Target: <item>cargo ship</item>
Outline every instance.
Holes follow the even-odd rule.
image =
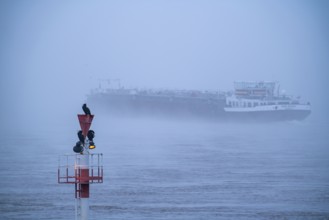
[[[280,87],[278,82],[262,82],[234,82],[234,90],[229,92],[213,91],[187,90],[153,89],[125,88],[121,86],[114,88],[105,88],[100,87],[94,90],[88,95],[87,102],[96,107],[99,111],[103,111],[113,115],[144,115],[178,117],[197,117],[225,121],[281,121],[302,120],[308,117],[311,112],[311,107],[310,103],[301,101],[300,97],[294,97],[285,95],[280,93]]]

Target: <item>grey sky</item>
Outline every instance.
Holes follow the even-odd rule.
[[[233,81],[271,80],[280,81],[283,88],[289,93],[302,96],[311,101],[315,108],[327,108],[329,57],[329,1],[274,0],[264,1],[259,0],[243,1],[190,1],[186,0],[172,1],[13,1],[1,0],[0,5],[0,62],[2,103],[6,105],[3,109],[2,117],[18,119],[22,112],[39,115],[36,124],[42,125],[55,114],[59,115],[74,114],[79,111],[89,90],[97,86],[97,80],[103,78],[119,78],[124,86],[183,88],[232,90]]]

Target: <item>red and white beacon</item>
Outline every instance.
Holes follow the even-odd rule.
[[[83,115],[78,115],[78,117],[81,129],[78,133],[79,140],[72,149],[76,154],[67,155],[63,155],[59,157],[58,177],[58,183],[63,184],[75,184],[75,196],[76,200],[75,213],[75,220],[88,220],[89,212],[89,204],[90,184],[95,183],[103,183],[103,156],[101,153],[95,154],[90,153],[90,151],[96,148],[93,140],[96,133],[92,130],[89,130],[93,119],[95,115],[87,114]]]

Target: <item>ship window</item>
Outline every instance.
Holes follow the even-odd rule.
[[[275,102],[268,102],[268,105],[275,105]]]
[[[289,102],[278,102],[278,104],[284,105],[289,104]]]
[[[248,107],[252,107],[252,103],[250,102],[248,102]]]
[[[258,106],[258,103],[256,102],[254,102],[254,107]]]

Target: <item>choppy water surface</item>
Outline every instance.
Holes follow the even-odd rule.
[[[97,147],[95,151],[104,153],[104,183],[91,185],[91,219],[232,219],[329,219],[329,147],[328,126],[303,122],[264,124],[222,124],[198,122],[171,122],[143,120],[107,120],[99,118],[93,128],[96,132],[95,140]],[[59,129],[54,132],[44,132],[31,135],[24,134],[2,135],[0,182],[0,219],[74,219],[74,185],[57,185],[57,175],[58,155],[72,152],[72,148],[77,139],[75,132],[67,133],[68,129]]]

